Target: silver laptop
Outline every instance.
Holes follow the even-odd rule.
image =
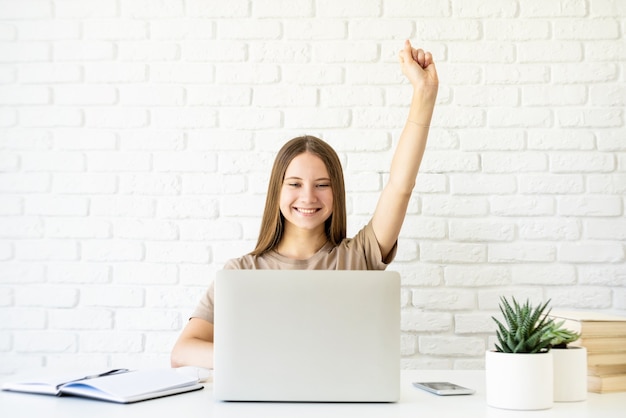
[[[215,399],[233,401],[346,402],[396,402],[400,394],[400,276],[398,272],[384,271],[270,270],[222,270],[217,273],[215,287],[214,375],[213,390]]]

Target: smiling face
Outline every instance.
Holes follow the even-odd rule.
[[[321,226],[324,230],[315,230],[315,233],[323,232],[327,241],[337,246],[346,236],[346,203],[344,179],[342,167],[339,157],[333,148],[321,139],[309,135],[294,138],[283,145],[276,156],[271,171],[258,241],[256,247],[250,254],[258,256],[274,249],[282,242],[288,229],[293,232],[296,219],[309,222],[303,223],[306,228]],[[291,177],[296,177],[295,180],[328,179],[330,193],[324,192],[327,187],[318,183],[317,194],[313,197],[319,200],[323,196],[323,204],[317,203],[319,207],[309,206],[296,202],[295,193],[298,187],[297,182],[284,182]],[[304,168],[318,167],[319,172],[308,175],[294,173],[303,160],[318,159],[311,164],[306,163]],[[303,216],[308,208],[308,217]],[[320,219],[326,219],[325,223]]]
[[[330,178],[324,162],[318,157],[308,152],[304,152],[295,157],[289,164],[286,171],[280,194],[280,210],[285,220],[286,227],[293,226],[297,228],[313,232],[323,230],[325,221],[331,216],[333,208],[333,195]]]

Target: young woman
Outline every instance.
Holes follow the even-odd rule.
[[[261,228],[256,248],[250,254],[229,261],[224,268],[229,269],[334,269],[383,270],[394,258],[398,238],[425,148],[438,88],[438,77],[431,54],[420,49],[414,49],[408,40],[399,54],[401,70],[414,89],[408,116],[392,160],[388,183],[384,187],[371,221],[353,238],[346,238],[346,221],[345,192],[342,169],[336,153],[328,144],[318,138],[307,136],[295,138],[285,144],[278,153],[271,174]],[[187,323],[171,353],[172,367],[189,366],[213,368],[213,288],[210,287]]]

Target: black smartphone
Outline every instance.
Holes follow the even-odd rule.
[[[470,395],[475,393],[475,390],[469,388],[463,387],[453,383],[449,382],[413,382],[413,386],[420,389],[439,395],[445,396],[450,395]]]

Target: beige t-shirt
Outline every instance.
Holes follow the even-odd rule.
[[[370,222],[352,238],[346,238],[337,246],[327,243],[314,255],[310,258],[305,260],[297,260],[284,257],[273,250],[260,256],[254,256],[249,254],[239,258],[229,260],[223,269],[259,269],[292,270],[384,270],[395,257],[397,249],[397,242],[386,259],[382,261],[382,256],[371,222]],[[213,324],[214,319],[214,284],[212,283],[198,304],[191,317],[204,319]]]

